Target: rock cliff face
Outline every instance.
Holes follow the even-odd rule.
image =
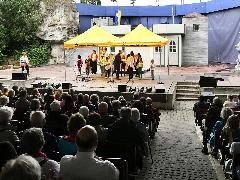
[[[51,1],[46,0],[42,0],[41,3],[41,10],[44,15],[44,20],[42,24],[39,29],[37,36],[42,39],[51,43],[52,47],[52,53],[51,51],[52,58],[49,63],[52,64],[59,63],[63,63],[64,61],[64,57],[63,42],[77,35],[78,31],[79,23],[79,14],[76,9],[76,5],[70,0],[55,0],[54,3]]]

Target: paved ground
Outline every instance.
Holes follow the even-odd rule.
[[[168,110],[162,111],[161,120],[157,135],[156,136],[152,143],[152,147],[154,162],[155,163],[152,165],[149,157],[146,161],[145,166],[137,180],[216,180],[217,178],[216,174],[213,168],[208,156],[202,154],[201,149],[202,145],[197,135],[196,130],[194,123],[192,110],[193,102],[176,102],[176,110]]]

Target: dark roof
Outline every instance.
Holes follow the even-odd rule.
[[[240,7],[240,0],[212,0],[212,1],[200,3],[187,4],[183,5],[177,5],[171,6],[173,5],[163,6],[100,6],[85,4],[77,3],[77,9],[80,14],[80,16],[94,16],[98,17],[103,16],[115,16],[117,10],[121,10],[122,12],[122,16],[132,16],[139,17],[137,16],[146,17],[171,16],[172,16],[172,8],[173,8],[176,16],[183,16],[194,12],[204,14],[235,8]]]

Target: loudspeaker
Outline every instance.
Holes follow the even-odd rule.
[[[156,93],[165,93],[165,88],[164,84],[159,84],[155,86]]]
[[[27,73],[12,73],[12,80],[27,80]]]
[[[72,88],[72,84],[70,83],[62,83],[62,89],[68,89]]]
[[[118,85],[118,92],[126,92],[127,90],[127,85]]]
[[[217,80],[219,80],[213,77],[210,77],[200,76],[200,80],[199,83],[200,87],[217,87]]]

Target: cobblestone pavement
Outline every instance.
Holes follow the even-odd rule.
[[[151,145],[154,162],[153,166],[151,163],[150,157],[148,157],[145,163],[145,166],[141,172],[137,180],[218,180],[215,172],[207,155],[202,155],[201,150],[202,145],[196,133],[193,117],[192,106],[193,108],[193,102],[176,102],[175,110],[168,110],[162,111],[161,120],[156,136]]]

